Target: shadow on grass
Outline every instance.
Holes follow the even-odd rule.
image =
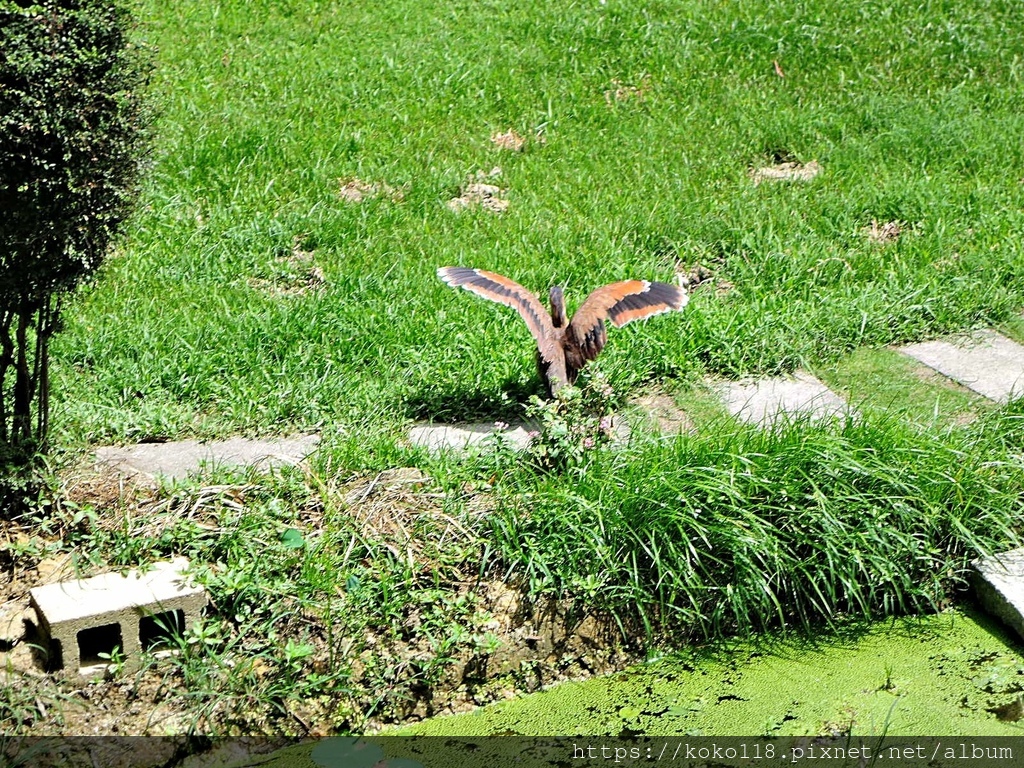
[[[524,381],[508,378],[497,391],[492,390],[485,392],[463,386],[441,389],[428,387],[412,393],[405,401],[406,416],[410,419],[443,423],[466,421],[520,420],[524,417],[526,405],[532,395],[547,396],[539,380]]]

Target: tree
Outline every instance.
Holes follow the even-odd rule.
[[[99,267],[135,202],[148,145],[149,112],[143,95],[149,72],[149,55],[131,39],[136,25],[126,0],[0,0],[0,448],[2,464],[25,463],[46,445],[49,405],[48,342],[58,326],[63,298]]]

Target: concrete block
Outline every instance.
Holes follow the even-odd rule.
[[[727,409],[734,416],[747,423],[764,426],[785,415],[809,417],[813,419],[821,419],[842,417],[850,411],[848,405],[820,381],[808,373],[799,371],[791,377],[770,378],[750,381],[727,382],[719,387]]]
[[[1024,547],[1002,553],[978,559],[972,562],[971,582],[978,602],[986,611],[994,615],[1016,631],[1019,636],[1024,640]]]
[[[1014,397],[1024,395],[1024,347],[992,330],[986,329],[966,335],[908,345],[898,350],[981,395],[996,402],[1005,403]]]
[[[104,672],[111,661],[100,657],[119,648],[124,660],[123,670],[130,672],[139,668],[142,650],[160,650],[167,628],[183,633],[198,617],[209,599],[203,587],[187,585],[183,574],[189,563],[184,557],[160,563],[143,573],[134,570],[125,575],[109,573],[82,580],[73,580],[37,587],[30,590],[31,603],[36,612],[44,642],[49,648],[51,669],[63,666],[69,673],[90,676]]]

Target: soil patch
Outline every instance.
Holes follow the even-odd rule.
[[[470,176],[467,181],[458,191],[458,195],[450,199],[447,204],[450,209],[455,212],[476,208],[482,208],[493,213],[502,213],[508,208],[509,202],[504,196],[507,190],[493,183],[497,179],[502,176],[503,170],[497,166],[488,171],[478,171]]]
[[[515,152],[522,152],[526,144],[526,139],[517,133],[513,128],[505,132],[495,132],[491,137],[492,143],[497,149]]]
[[[490,140],[497,150],[512,152],[522,152],[533,145],[538,145],[543,146],[547,141],[542,129],[538,129],[531,138],[522,135],[513,129],[505,131],[496,131],[491,135]]]
[[[696,426],[687,414],[676,406],[675,400],[668,394],[659,390],[654,390],[634,400],[633,404],[640,408],[645,416],[661,434],[671,436],[683,433],[696,433]]]
[[[301,238],[296,238],[289,253],[275,259],[273,277],[250,277],[247,282],[254,289],[277,296],[297,296],[322,289],[326,284],[326,276],[322,269],[316,262],[314,251],[302,249]]]
[[[732,282],[720,277],[711,269],[701,263],[697,263],[689,267],[677,261],[676,272],[677,278],[688,291],[702,290],[713,288],[717,296],[723,296],[729,293],[734,287]]]
[[[273,625],[274,638],[246,636],[245,630],[207,657],[146,659],[137,674],[87,679],[45,672],[44,660],[32,651],[38,637],[28,599],[29,588],[77,575],[84,577],[111,570],[99,551],[72,550],[64,542],[75,527],[91,527],[93,542],[117,531],[132,541],[157,542],[180,535],[183,526],[212,542],[236,534],[224,517],[244,512],[261,490],[256,486],[209,486],[171,497],[102,468],[95,477],[76,472],[62,498],[74,497],[76,508],[93,512],[30,528],[7,523],[0,539],[0,661],[6,669],[6,693],[0,699],[0,722],[12,736],[150,735],[174,737],[175,750],[210,747],[184,737],[212,733],[226,737],[249,732],[293,738],[317,738],[348,729],[371,733],[389,724],[414,722],[437,714],[461,712],[562,681],[615,671],[639,660],[638,650],[624,646],[616,623],[611,618],[579,612],[572,605],[554,600],[530,603],[516,585],[480,575],[479,558],[495,503],[488,484],[463,488],[459,515],[449,511],[448,495],[419,469],[408,467],[356,477],[320,491],[291,523],[311,541],[325,531],[325,510],[341,511],[357,532],[350,546],[367,546],[367,558],[384,557],[408,565],[415,597],[387,622],[361,623],[353,610],[339,612],[328,594],[320,606],[269,593],[262,599],[290,610]],[[339,665],[345,669],[337,684],[311,696],[289,695],[296,680],[336,673]],[[216,626],[232,626],[231,593],[212,588],[208,619]],[[193,559],[193,565],[223,574],[225,565]],[[285,646],[304,649],[300,661],[286,662]],[[139,765],[165,765],[163,757]]]
[[[507,191],[495,185],[477,182],[470,182],[462,187],[458,196],[451,198],[448,202],[448,207],[456,213],[467,209],[480,208],[495,213],[502,213],[508,208],[509,202],[504,196]]]
[[[611,82],[611,87],[604,92],[606,103],[610,106],[620,103],[632,101],[643,102],[651,89],[651,76],[644,73],[635,84],[629,84],[615,77]]]
[[[405,199],[406,187],[396,187],[381,181],[365,181],[355,177],[346,177],[339,179],[340,187],[338,193],[339,197],[347,202],[358,203],[375,198],[386,198],[393,202],[400,202]]]
[[[773,165],[751,169],[750,175],[755,185],[768,181],[810,181],[822,172],[822,168],[818,162],[813,160],[805,164],[797,162],[784,162]]]
[[[871,242],[877,245],[883,245],[895,242],[899,239],[906,225],[902,222],[898,221],[891,221],[883,223],[879,223],[876,219],[872,219],[870,226],[863,228],[862,232],[867,238]]]

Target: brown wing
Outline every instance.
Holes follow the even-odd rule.
[[[606,339],[604,320],[608,320],[617,327],[662,313],[683,308],[688,300],[688,296],[680,287],[666,283],[630,280],[606,285],[592,292],[575,313],[570,323],[568,331],[586,359],[594,360],[604,346]]]
[[[563,358],[561,347],[555,336],[554,328],[549,315],[537,298],[523,287],[510,279],[496,273],[478,269],[458,267],[444,267],[437,270],[438,276],[446,283],[454,287],[461,287],[484,298],[516,309],[525,321],[537,343],[540,354],[546,362],[557,366]]]

